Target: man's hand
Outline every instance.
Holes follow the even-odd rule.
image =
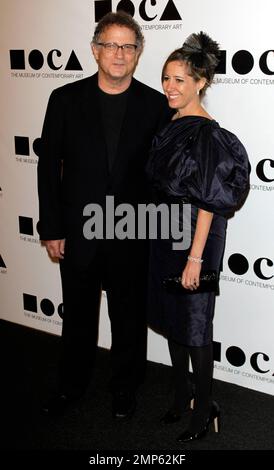
[[[51,258],[57,258],[62,259],[64,258],[65,244],[65,239],[60,239],[62,240],[48,240],[44,241],[44,246],[45,244],[48,253]]]

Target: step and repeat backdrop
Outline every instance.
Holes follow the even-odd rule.
[[[62,323],[62,300],[58,264],[51,261],[40,244],[37,230],[38,208],[36,175],[40,134],[49,95],[52,89],[93,74],[97,69],[91,53],[90,43],[96,23],[105,12],[123,9],[130,12],[142,27],[146,42],[145,49],[135,74],[136,78],[159,90],[162,65],[171,51],[180,46],[190,33],[204,31],[220,43],[222,52],[221,59],[214,83],[208,92],[205,103],[210,114],[224,127],[237,134],[244,144],[249,154],[252,167],[250,192],[245,205],[229,222],[223,270],[221,277],[221,294],[217,299],[215,317],[215,378],[230,382],[274,395],[274,242],[274,146],[273,123],[274,95],[274,46],[273,27],[274,5],[273,0],[246,0],[227,2],[216,0],[83,0],[79,2],[75,0],[1,0],[1,78],[0,96],[1,104],[1,142],[0,203],[1,225],[0,260],[1,318],[60,336]],[[169,364],[166,340],[149,330],[148,359]],[[109,348],[111,341],[106,299],[103,293],[101,308],[99,345]]]

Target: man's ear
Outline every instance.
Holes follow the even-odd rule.
[[[96,46],[96,45],[93,44],[95,43],[91,43],[91,49],[94,57],[97,63],[98,59],[98,50]]]

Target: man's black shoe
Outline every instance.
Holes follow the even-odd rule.
[[[46,404],[44,404],[41,410],[42,414],[50,416],[60,416],[64,415],[67,409],[75,400],[75,399],[65,394],[59,394],[49,400]]]
[[[135,394],[131,392],[115,392],[114,394],[113,392],[112,411],[113,417],[116,419],[123,419],[130,418],[133,414],[136,408],[136,401]]]

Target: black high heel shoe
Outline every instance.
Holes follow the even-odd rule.
[[[189,403],[187,403],[182,412],[177,411],[173,408],[171,408],[164,414],[160,420],[161,424],[166,425],[175,423],[180,421],[184,413],[186,413],[192,409],[193,409],[194,405],[194,399],[192,396]]]
[[[209,427],[213,422],[214,426],[214,431],[216,432],[220,432],[220,410],[219,405],[215,402],[213,402],[210,411],[209,415],[204,426],[198,431],[194,432],[190,430],[187,430],[182,433],[177,439],[178,442],[187,442],[199,439],[205,437],[209,430]]]

